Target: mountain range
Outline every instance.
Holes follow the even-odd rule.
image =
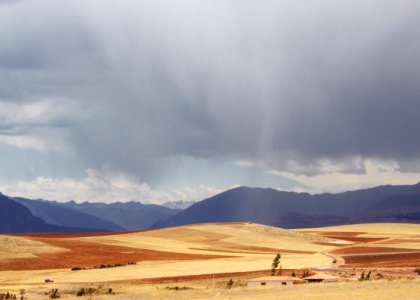
[[[33,215],[29,208],[28,208],[11,198],[0,193],[0,233],[35,233],[42,232],[46,233],[51,232],[92,232],[97,231],[96,229],[80,227],[76,228],[73,227],[59,226],[53,224],[49,224],[42,219]]]
[[[420,223],[420,183],[415,185],[395,186],[387,185],[366,189],[334,194],[327,193],[313,195],[306,193],[285,192],[267,188],[258,188],[240,187],[232,189],[199,202],[167,219],[156,222],[152,227],[158,228],[196,223],[229,222],[251,222],[287,228],[313,227],[356,223],[383,222],[403,222]]]
[[[251,222],[286,228],[316,227],[357,223],[390,222],[420,223],[420,183],[413,185],[405,185],[395,186],[389,185],[334,194],[326,193],[313,195],[306,193],[286,192],[268,188],[238,187],[198,202],[189,202],[175,201],[164,206],[143,204],[139,202],[93,203],[88,202],[78,203],[72,201],[64,203],[54,201],[36,200],[9,197],[0,193],[0,233],[49,232],[95,232],[120,231],[167,227],[197,223],[232,222]],[[166,206],[181,207],[185,205],[186,209],[171,208]]]
[[[39,199],[35,200],[17,197],[13,198],[1,194],[0,201],[0,233],[25,233],[48,232],[100,232],[121,231],[146,229],[159,220],[167,218],[177,213],[179,210],[157,205],[146,205],[138,202],[116,203],[109,204],[84,202],[79,204],[73,201],[62,203],[54,201],[48,201]]]

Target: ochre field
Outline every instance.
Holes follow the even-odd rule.
[[[165,229],[120,233],[92,234],[58,234],[0,235],[0,294],[7,291],[17,293],[23,288],[27,299],[48,299],[48,291],[55,287],[61,291],[61,298],[75,298],[76,292],[82,288],[92,288],[91,298],[102,299],[280,299],[326,299],[339,297],[346,299],[420,299],[420,277],[414,270],[420,267],[420,225],[406,224],[363,224],[312,229],[288,230],[249,223],[220,223],[183,226]],[[270,287],[246,288],[246,279],[270,275],[270,265],[276,253],[280,253],[283,275],[289,275],[294,271],[299,277],[305,269],[313,273],[321,272],[331,274],[342,278],[338,283],[302,284],[291,287]],[[357,281],[362,271],[371,271],[371,280],[362,282]],[[106,268],[93,268],[99,265],[109,265],[121,264],[125,266]],[[226,282],[232,278],[234,282],[233,288],[227,289]],[[79,267],[83,270],[72,271],[71,267]],[[43,282],[48,278],[55,282],[51,283]],[[106,294],[109,288],[113,288],[111,294]]]

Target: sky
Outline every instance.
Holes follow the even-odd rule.
[[[0,0],[0,191],[8,195],[64,201],[93,201],[97,202],[136,201],[155,203],[177,200],[200,200],[232,187],[243,185],[312,193],[345,191],[385,184],[413,184],[420,181],[420,2],[416,0],[294,1],[202,0],[106,1]]]

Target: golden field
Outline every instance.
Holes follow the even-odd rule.
[[[288,230],[250,223],[221,223],[193,225],[163,229],[121,233],[93,234],[0,235],[0,292],[25,290],[27,299],[48,299],[46,293],[53,288],[58,288],[62,294],[61,298],[73,298],[79,288],[90,287],[96,289],[90,297],[100,299],[314,299],[325,299],[339,297],[346,299],[418,299],[420,278],[414,271],[416,267],[420,267],[420,225],[404,224],[361,224],[310,229]],[[299,276],[305,268],[315,272],[327,272],[340,277],[344,280],[336,283],[304,284],[296,285],[290,288],[282,287],[246,288],[246,279],[268,275],[271,263],[276,253],[282,254],[281,264],[285,276],[294,270]],[[372,271],[372,280],[367,282],[355,282],[363,270]],[[124,264],[135,261],[135,264],[109,268],[92,268],[98,265]],[[226,282],[232,278],[235,283],[232,289],[227,289]],[[189,287],[185,290],[169,289],[169,287]],[[115,294],[105,295],[110,286]],[[44,283],[45,278],[53,279],[54,283]],[[70,269],[77,266],[85,269],[76,271]]]

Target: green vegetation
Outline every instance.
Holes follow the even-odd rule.
[[[77,296],[81,297],[79,296],[91,295],[97,291],[96,289],[92,288],[82,288],[76,293],[76,297]]]
[[[271,267],[271,273],[272,271],[271,275],[274,276],[277,268],[278,266],[279,268],[279,274],[281,273],[281,268],[280,262],[281,258],[281,256],[278,252],[277,254],[273,260]],[[280,268],[279,266],[280,264],[280,266]]]
[[[229,289],[233,287],[234,283],[234,282],[231,278],[227,283],[227,288]]]
[[[0,300],[13,299],[17,299],[16,295],[8,292],[4,293],[1,293],[0,296]]]
[[[52,289],[49,293],[49,298],[54,299],[60,298],[61,294],[59,293],[58,289]]]
[[[165,287],[165,289],[170,290],[176,290],[174,291],[183,290],[190,290],[194,288],[191,287],[187,287],[185,286],[181,287],[177,286],[173,287],[167,287],[169,286]]]
[[[307,270],[305,270],[301,277],[302,278],[304,278],[310,276],[309,271]]]
[[[369,281],[371,278],[371,271],[369,271],[366,275],[364,271],[363,271],[360,276],[358,280],[361,281]]]

